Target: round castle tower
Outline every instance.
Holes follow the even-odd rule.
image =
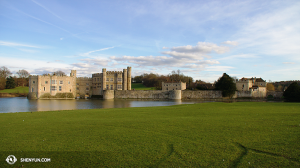
[[[127,67],[127,90],[131,90],[131,67]]]

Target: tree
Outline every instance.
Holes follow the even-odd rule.
[[[54,72],[53,75],[62,76],[66,75],[64,72],[59,70],[59,71]]]
[[[289,85],[289,87],[285,90],[283,95],[286,100],[294,102],[300,102],[300,86],[295,82],[293,82],[293,83]]]
[[[12,89],[16,87],[15,81],[13,77],[9,76],[11,77],[6,78],[6,89]]]
[[[8,68],[4,66],[3,65],[0,69],[0,90],[1,90],[5,89],[6,85],[6,78],[10,75],[12,74]]]
[[[220,78],[218,80],[215,85],[216,90],[221,90],[222,92],[222,96],[225,97],[230,97],[230,98],[235,94],[236,88],[236,84],[234,83],[234,79],[230,77],[230,76],[225,73],[222,74],[224,75]]]
[[[270,91],[275,91],[275,88],[273,84],[269,83],[267,85],[267,90]]]
[[[20,78],[28,78],[30,74],[29,73],[29,72],[23,69],[24,70],[20,70],[16,73],[18,74]]]
[[[137,83],[142,83],[143,79],[143,76],[141,75],[140,76],[136,76],[133,78],[133,82],[134,81]]]
[[[19,70],[17,73],[19,77],[19,78],[14,81],[17,83],[17,86],[23,86],[24,88],[24,84],[26,87],[28,84],[28,77],[30,76],[29,72],[23,69],[24,70]]]
[[[6,78],[10,76],[12,74],[8,68],[4,66],[3,65],[0,69],[0,77],[2,77]]]

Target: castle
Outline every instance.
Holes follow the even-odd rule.
[[[244,77],[239,80],[236,80],[236,87],[239,92],[237,93],[244,93],[249,92],[251,95],[251,97],[266,97],[267,91],[267,82],[261,78],[244,78]]]
[[[123,71],[106,71],[106,67],[102,69],[102,73],[98,73],[92,74],[92,77],[76,77],[76,70],[71,70],[70,76],[60,75],[40,75],[32,76],[34,75],[29,76],[29,93],[30,97],[27,98],[37,99],[52,96],[63,95],[70,98],[80,97],[82,98],[86,97],[90,97],[93,95],[97,95],[102,96],[104,90],[131,90],[131,67],[127,67],[127,69],[123,69]],[[59,98],[64,98],[62,97],[56,97]]]

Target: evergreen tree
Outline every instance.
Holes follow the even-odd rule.
[[[285,99],[289,101],[293,101],[300,102],[300,86],[295,82],[291,84],[290,84],[288,88],[285,91],[283,95]]]
[[[218,80],[215,85],[215,89],[217,90],[221,90],[222,92],[222,96],[225,97],[229,97],[231,98],[235,93],[236,89],[236,85],[233,78],[231,77],[225,73],[224,73],[222,77],[218,79]]]
[[[6,78],[6,89],[12,89],[16,87],[15,81],[13,77],[9,76],[11,77]]]

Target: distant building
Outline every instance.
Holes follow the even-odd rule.
[[[238,91],[249,91],[251,92],[253,97],[266,97],[267,90],[266,85],[267,87],[267,82],[261,78],[244,78],[244,77],[239,80],[236,80],[236,87]]]
[[[168,91],[169,90],[185,90],[186,88],[186,83],[179,81],[181,82],[162,82],[162,90]]]
[[[93,95],[103,95],[103,90],[131,90],[131,67],[127,67],[127,69],[123,69],[123,71],[106,71],[106,67],[102,69],[102,73],[98,73],[92,74],[92,77],[76,77],[76,70],[71,70],[70,76],[60,75],[59,76],[55,75],[45,75],[29,76],[29,94],[34,96],[30,98],[41,98],[45,94],[49,95],[54,96],[58,93],[64,93],[73,94],[73,97],[89,97]]]

